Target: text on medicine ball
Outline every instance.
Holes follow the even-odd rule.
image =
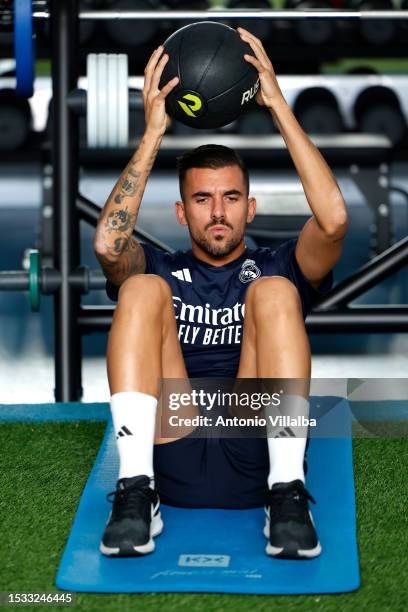
[[[243,92],[242,96],[241,105],[250,101],[256,94],[259,88],[259,83],[260,85],[259,77],[258,79],[254,85],[249,89],[244,92]]]

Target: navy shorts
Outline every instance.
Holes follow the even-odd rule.
[[[269,458],[266,438],[220,438],[194,437],[190,435],[175,441],[154,446],[154,465],[156,486],[162,502],[174,506],[196,508],[231,508],[240,509],[264,506],[267,492],[267,479],[269,471]],[[305,474],[308,469],[305,462]]]

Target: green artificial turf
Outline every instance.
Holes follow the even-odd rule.
[[[353,593],[329,595],[283,596],[212,594],[75,594],[76,602],[72,608],[98,612],[107,610],[180,611],[282,610],[359,612],[364,611],[399,612],[407,609],[405,589],[408,579],[406,477],[408,470],[407,440],[402,438],[384,439],[357,439],[353,440],[356,487],[358,533],[362,587]],[[27,592],[57,591],[54,580],[80,497],[103,437],[105,423],[81,421],[72,423],[47,423],[39,424],[17,423],[0,425],[0,508],[1,524],[0,591]],[[54,606],[24,606],[25,611],[58,609]]]

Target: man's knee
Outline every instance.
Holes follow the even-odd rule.
[[[163,302],[167,302],[172,303],[172,292],[170,286],[163,278],[158,275],[152,274],[139,274],[131,276],[122,283],[119,290],[119,304],[129,301],[133,304],[142,303],[146,307],[162,306]]]
[[[252,309],[255,311],[262,311],[266,310],[270,313],[273,308],[280,312],[287,312],[291,309],[300,310],[302,309],[300,297],[297,288],[288,278],[281,276],[264,276],[253,281],[248,289],[246,296],[246,309]]]

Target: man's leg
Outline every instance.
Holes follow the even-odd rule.
[[[153,536],[159,534],[163,525],[160,517],[158,496],[154,489],[153,454],[154,443],[161,444],[179,438],[162,438],[160,434],[161,416],[157,408],[161,377],[183,379],[188,387],[187,374],[178,338],[170,287],[163,279],[155,275],[140,275],[128,278],[120,288],[118,304],[115,311],[108,343],[107,360],[109,382],[111,393],[111,408],[119,455],[120,467],[112,514],[108,522],[101,544],[101,552],[111,556],[129,556],[144,554],[154,550]],[[187,435],[193,428],[182,430],[181,435]],[[190,408],[191,417],[197,412]]]
[[[248,288],[245,305],[245,320],[238,378],[285,379],[293,379],[283,384],[285,393],[281,398],[280,411],[282,415],[295,416],[308,416],[308,401],[311,366],[310,346],[303,319],[301,303],[296,287],[286,278],[276,276],[259,278]],[[276,482],[287,482],[297,479],[304,481],[303,464],[307,433],[306,427],[304,431],[297,429],[297,437],[280,437],[268,436],[268,447],[270,459],[269,488]],[[280,413],[266,411],[266,418]],[[269,392],[278,391],[271,382]]]
[[[311,366],[310,346],[304,323],[300,298],[297,289],[287,278],[277,277],[263,277],[252,283],[247,292],[245,306],[245,323],[238,378],[293,379],[282,384],[286,392],[281,398],[280,411],[282,415],[309,417],[309,397]],[[296,437],[283,437],[272,432],[268,437],[268,448],[270,464],[268,483],[274,503],[269,509],[269,513],[286,497],[301,494],[300,515],[309,523],[309,517],[307,504],[308,494],[303,488],[305,480],[303,466],[307,434],[307,427],[296,429]],[[285,547],[284,541],[288,533],[287,525],[283,528],[278,509],[278,516],[274,517],[276,534],[271,532],[267,552],[273,556],[310,557],[320,554],[321,548],[310,524]],[[270,415],[266,409],[266,419]]]
[[[188,390],[187,373],[178,337],[171,290],[165,280],[156,275],[135,275],[126,280],[120,287],[118,305],[115,310],[107,350],[107,364],[109,385],[112,397],[124,393],[137,393],[152,398],[151,404],[157,403],[160,379],[186,379],[186,390]],[[161,414],[158,410],[155,426],[154,444],[159,444],[169,442],[180,437],[169,438],[160,436],[160,422]],[[129,409],[133,409],[140,405],[140,400],[135,396],[136,402],[130,396]],[[195,416],[199,412],[192,407],[187,415],[184,411],[183,416]],[[192,429],[185,428],[180,435],[187,435]],[[148,439],[150,444],[152,438],[150,425]]]
[[[238,374],[238,378],[291,378],[306,379],[310,378],[311,366],[310,346],[303,319],[301,301],[295,285],[282,276],[260,277],[250,285],[246,294],[244,333]]]

